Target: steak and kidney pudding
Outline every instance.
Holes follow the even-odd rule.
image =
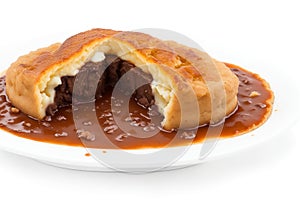
[[[212,58],[205,52],[170,41],[163,41],[146,34],[134,32],[125,32],[102,29],[94,29],[72,36],[61,44],[54,44],[48,47],[39,49],[21,57],[9,67],[1,81],[5,88],[2,99],[3,109],[10,109],[9,112],[2,112],[4,119],[10,118],[10,123],[0,121],[2,128],[25,137],[23,133],[42,133],[30,139],[48,141],[51,136],[53,141],[59,140],[66,144],[79,145],[75,141],[81,138],[89,140],[92,146],[97,146],[97,133],[93,133],[95,124],[100,124],[108,138],[126,148],[157,146],[165,146],[173,137],[181,137],[183,142],[178,142],[174,145],[184,145],[184,141],[192,139],[201,141],[208,124],[216,125],[225,119],[224,135],[237,135],[255,128],[262,124],[270,114],[273,100],[273,95],[267,83],[257,75],[236,66],[220,62]],[[82,114],[82,119],[74,119],[74,112],[79,109],[88,109],[93,105],[90,111],[96,113],[99,121],[89,121],[89,114]],[[234,119],[234,115],[241,115],[237,118],[247,121],[247,115],[251,115],[247,109],[253,109],[253,115],[260,115],[245,123]],[[156,134],[144,139],[133,136],[156,130]],[[79,128],[74,126],[74,120],[82,120],[83,126]],[[120,127],[120,121],[127,126],[135,128],[124,131]],[[129,105],[125,105],[121,97],[129,100]],[[128,107],[129,112],[124,112],[124,106]],[[98,146],[105,147],[102,143],[98,141]],[[230,127],[225,125],[232,120]],[[231,124],[236,120],[235,126]]]

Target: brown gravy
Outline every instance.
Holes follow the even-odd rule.
[[[157,126],[162,117],[159,115],[153,118],[151,123],[150,116],[154,114],[141,107],[131,98],[129,106],[130,116],[120,116],[123,114],[117,111],[112,114],[111,107],[111,102],[115,103],[115,106],[123,106],[117,99],[111,101],[111,94],[109,91],[92,105],[81,105],[80,109],[90,111],[80,118],[81,125],[91,132],[97,130],[94,126],[101,126],[104,134],[116,147],[113,147],[106,142],[100,139],[102,136],[96,133],[91,141],[84,141],[84,146],[78,135],[78,130],[75,126],[73,116],[73,111],[71,106],[61,108],[53,117],[40,121],[31,118],[21,112],[16,112],[9,101],[5,89],[5,76],[0,78],[0,128],[8,132],[17,136],[37,141],[64,145],[77,146],[82,146],[105,149],[113,148],[134,149],[153,147],[163,147],[168,145],[176,137],[178,138],[171,146],[179,146],[188,144],[192,141],[194,143],[198,143],[204,140],[209,126],[199,127],[196,135],[188,130],[177,133],[164,131]],[[235,113],[226,119],[221,133],[221,138],[232,137],[247,133],[254,127],[263,123],[266,117],[268,111],[272,106],[269,100],[272,98],[272,92],[268,90],[259,76],[243,69],[235,65],[225,63],[238,77],[240,81],[238,97],[239,105]],[[126,127],[132,127],[130,134],[125,134],[116,124],[113,115],[119,117]],[[90,115],[96,114],[98,121],[89,121]],[[151,133],[153,131],[158,132],[150,137],[143,138],[143,134]],[[142,137],[133,137],[132,135],[139,135]]]

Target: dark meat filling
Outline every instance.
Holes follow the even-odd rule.
[[[147,108],[154,104],[154,97],[151,88],[149,84],[152,80],[152,76],[143,72],[141,69],[137,68],[131,63],[121,59],[113,55],[106,55],[105,60],[97,63],[89,62],[84,65],[76,76],[65,76],[61,78],[62,84],[55,88],[56,93],[54,103],[48,106],[46,112],[47,115],[53,115],[61,107],[72,104],[72,99],[78,102],[89,102],[99,98],[104,94],[109,87],[114,87],[122,76],[126,73],[126,76],[120,84],[120,92],[126,94],[134,90],[133,96],[139,104]],[[74,82],[78,87],[74,89]]]

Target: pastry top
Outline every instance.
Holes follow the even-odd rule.
[[[55,92],[54,88],[61,84],[60,77],[65,76],[73,76],[77,74],[79,70],[86,62],[90,61],[97,52],[101,52],[116,55],[122,59],[129,61],[141,69],[146,73],[150,73],[153,78],[152,88],[156,103],[160,111],[164,116],[163,126],[167,129],[182,127],[192,127],[211,122],[217,122],[233,111],[237,105],[238,79],[224,64],[213,59],[206,53],[199,50],[182,45],[172,41],[163,41],[143,33],[133,32],[126,32],[103,29],[93,29],[88,31],[80,33],[71,37],[61,44],[57,43],[45,48],[39,49],[21,57],[9,67],[6,73],[7,93],[11,102],[22,111],[38,119],[42,119],[46,114],[46,109],[54,100]]]

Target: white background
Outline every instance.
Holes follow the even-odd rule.
[[[123,30],[129,30],[143,28],[162,28],[177,31],[191,38],[197,42],[209,53],[220,60],[237,64],[247,68],[253,66],[266,69],[262,75],[267,79],[276,77],[276,81],[284,86],[296,82],[299,65],[300,27],[299,29],[300,7],[296,0],[274,1],[217,1],[213,0],[205,1],[191,1],[187,0],[177,1],[112,1],[92,1],[88,0],[80,1],[20,1],[10,0],[0,2],[0,66],[3,70],[20,55],[29,51],[58,41],[62,41],[73,34],[96,27]],[[0,150],[0,199],[126,199],[259,199],[299,199],[300,161],[299,109],[299,105],[288,105],[296,107],[289,120],[291,129],[283,129],[281,134],[263,143],[226,156],[220,159],[189,168],[179,170],[139,175],[133,175],[117,173],[86,172],[63,169],[45,165],[35,161]],[[299,92],[293,91],[285,98],[298,98]],[[284,124],[274,124],[274,130],[280,129]],[[275,70],[280,71],[280,75],[271,73]],[[298,119],[298,125],[294,122]]]

